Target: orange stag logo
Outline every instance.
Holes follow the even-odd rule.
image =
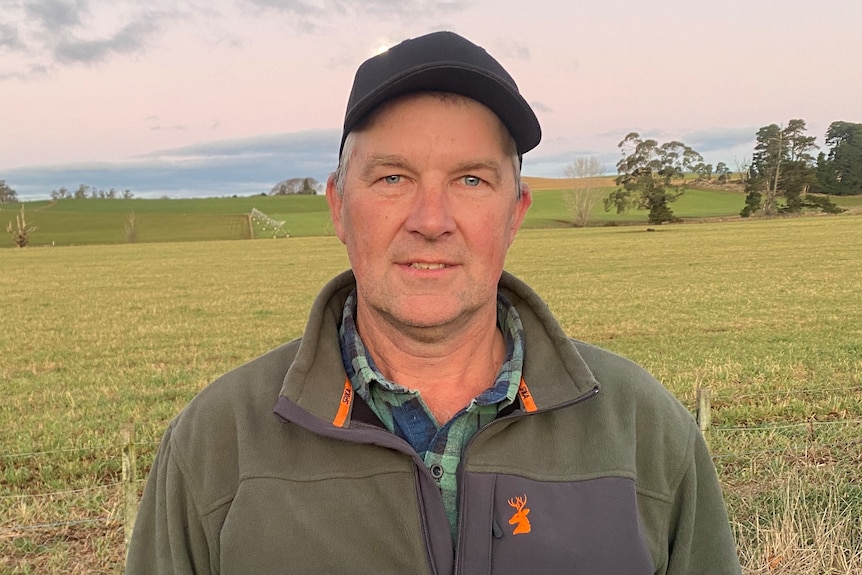
[[[531,525],[527,517],[531,509],[525,507],[527,500],[526,494],[525,495],[508,500],[508,504],[516,510],[515,514],[510,519],[508,522],[511,526],[517,524],[513,532],[513,535],[530,533],[531,529]]]

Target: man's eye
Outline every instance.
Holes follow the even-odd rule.
[[[400,183],[401,179],[401,175],[388,175],[383,178],[383,181],[388,184],[395,184]]]
[[[479,186],[482,180],[478,177],[474,176],[468,176],[463,176],[463,181],[465,185],[472,187]]]

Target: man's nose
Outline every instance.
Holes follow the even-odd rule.
[[[455,227],[455,221],[453,217],[451,202],[444,183],[438,182],[428,182],[419,184],[410,207],[410,211],[406,219],[405,224],[407,231],[418,233],[431,241],[454,231]]]

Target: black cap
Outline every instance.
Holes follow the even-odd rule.
[[[482,48],[452,32],[436,32],[416,38],[407,40],[364,62],[357,70],[347,106],[339,156],[347,134],[355,128],[378,106],[394,97],[413,92],[426,91],[450,92],[466,96],[483,104],[499,117],[515,141],[519,156],[537,146],[541,139],[541,129],[536,115],[521,95],[515,82],[502,66]]]

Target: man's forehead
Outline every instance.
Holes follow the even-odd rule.
[[[389,99],[372,111],[361,125],[353,131],[363,131],[372,125],[382,116],[394,109],[402,109],[412,102],[427,100],[439,102],[446,105],[473,107],[484,110],[490,115],[494,117],[501,130],[509,138],[509,132],[502,120],[489,108],[480,102],[469,97],[457,93],[436,91],[422,91],[405,94]]]
[[[470,111],[471,119],[476,119],[476,126],[481,124],[479,119],[483,116],[490,120],[492,128],[495,132],[495,140],[499,143],[504,154],[509,155],[516,153],[514,140],[503,122],[494,112],[481,103],[468,97],[457,94],[445,92],[416,92],[394,98],[386,102],[372,112],[363,124],[353,131],[352,136],[355,139],[361,136],[366,145],[369,141],[376,142],[374,136],[376,132],[375,127],[390,122],[399,122],[393,125],[396,129],[409,122],[411,117],[424,119],[435,106],[430,107],[423,105],[423,101],[427,102],[438,103],[443,107],[448,106],[473,108]],[[416,141],[420,140],[423,134],[415,133]]]

